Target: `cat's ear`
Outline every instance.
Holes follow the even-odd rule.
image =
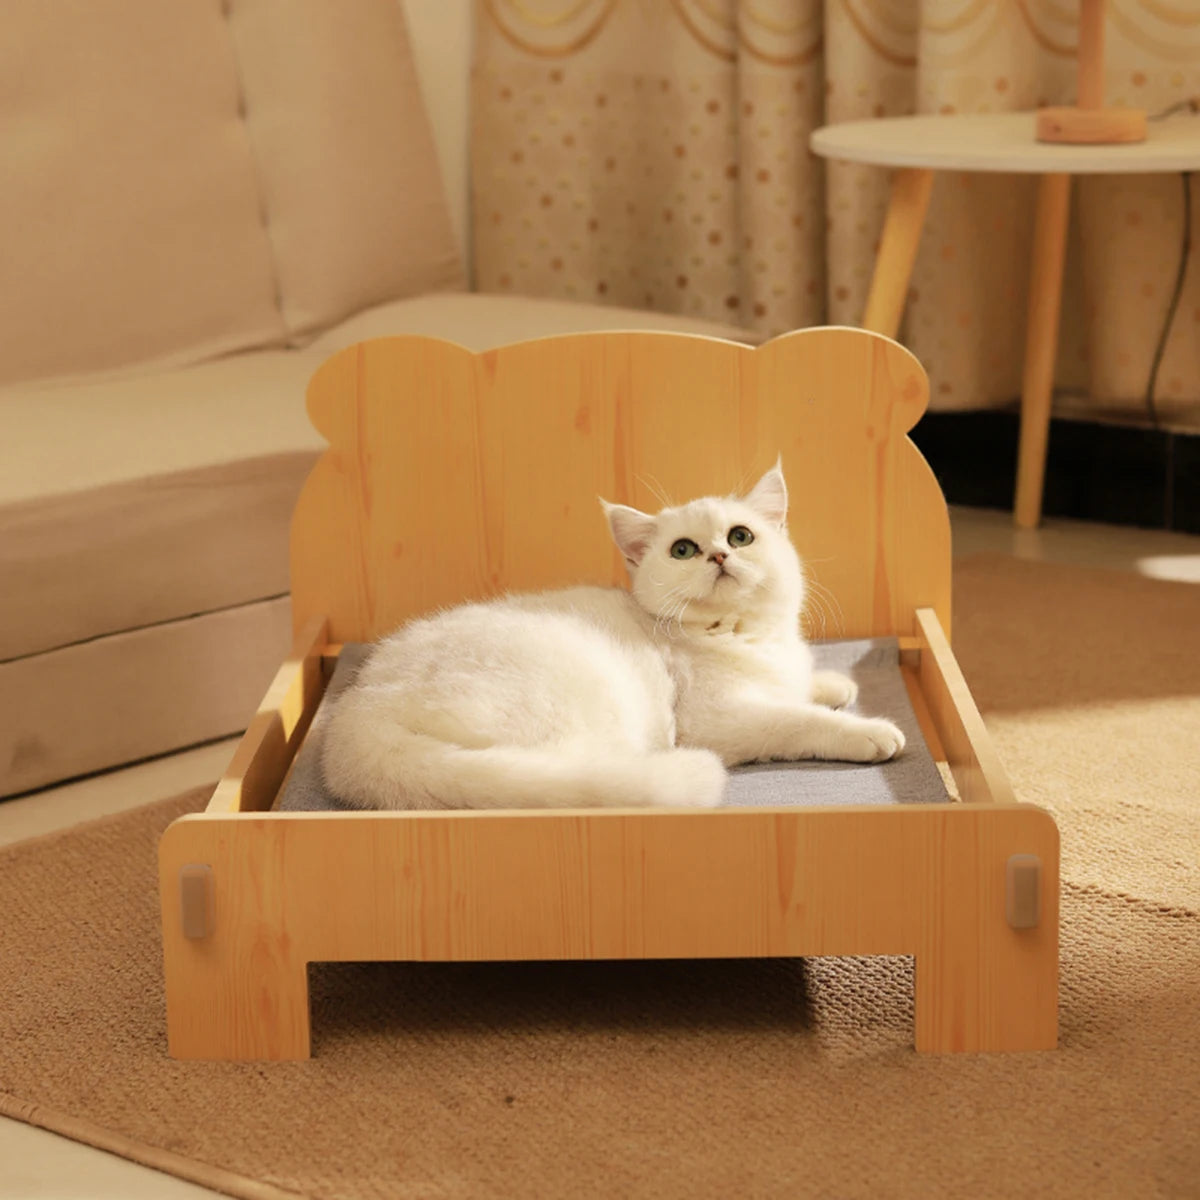
[[[638,565],[648,548],[655,524],[655,518],[636,509],[622,505],[609,503],[601,498],[600,502],[608,520],[611,533],[614,541],[627,561],[633,565]]]
[[[776,465],[764,474],[749,494],[744,498],[744,502],[776,527],[782,528],[786,520],[788,508],[788,497],[786,485],[781,467],[781,460],[777,460]]]

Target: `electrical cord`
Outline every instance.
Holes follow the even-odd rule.
[[[1155,398],[1158,375],[1162,360],[1179,305],[1186,276],[1192,241],[1191,192],[1190,175],[1187,171],[1180,174],[1182,183],[1183,203],[1183,228],[1179,261],[1173,291],[1152,361],[1145,397],[1145,404],[1153,428],[1158,429],[1160,425]]]
[[[1180,255],[1173,292],[1153,357],[1145,394],[1144,402],[1152,427],[1157,430],[1160,426],[1156,402],[1157,379],[1162,360],[1179,305],[1186,276],[1192,241],[1192,227],[1190,172],[1181,172],[1183,200],[1183,229]],[[1174,103],[1163,110],[1149,116],[1149,120],[1158,121],[1185,110],[1195,114],[1200,113],[1200,96],[1192,96]]]
[[[1200,96],[1192,96],[1172,104],[1165,109],[1148,116],[1147,120],[1161,120],[1186,109],[1193,113],[1200,113]]]

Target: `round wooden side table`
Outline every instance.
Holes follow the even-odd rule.
[[[1020,440],[1014,510],[1017,526],[1034,528],[1040,520],[1072,175],[1181,172],[1200,169],[1200,119],[1186,114],[1150,124],[1144,142],[1110,145],[1076,145],[1037,142],[1033,112],[977,115],[938,115],[877,119],[826,126],[812,133],[811,149],[822,157],[894,168],[888,208],[862,323],[864,327],[894,337],[898,331],[936,170],[1040,174],[1033,245],[1022,391]]]

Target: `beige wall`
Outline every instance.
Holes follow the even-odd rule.
[[[468,154],[470,70],[473,38],[472,0],[399,0],[407,19],[423,95],[434,130],[438,153],[456,234],[469,270],[472,260],[469,229],[469,189]]]

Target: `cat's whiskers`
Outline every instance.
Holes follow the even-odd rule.
[[[811,640],[823,640],[826,628],[826,612],[821,602],[821,598],[815,590],[806,584],[804,602],[801,611],[801,625],[805,636]]]
[[[730,495],[735,498],[741,498],[749,490],[748,485],[754,476],[753,471],[747,471],[741,476],[737,485]]]
[[[677,624],[682,632],[683,616],[692,598],[686,594],[687,583],[677,585],[669,590],[666,594],[656,616],[655,625],[655,633],[664,634],[673,641],[675,635],[671,628],[672,624]]]
[[[674,603],[666,624],[668,637],[673,639],[675,635],[672,631],[672,625],[678,625],[678,631],[682,633],[683,623],[683,617],[691,601],[689,596],[680,596]]]
[[[826,640],[828,628],[827,610],[821,598],[814,592],[809,592],[802,613],[802,626],[806,637],[812,641]]]
[[[806,563],[803,569],[806,587],[805,605],[803,615],[807,624],[810,617],[818,619],[813,621],[814,628],[809,633],[816,640],[822,640],[828,635],[831,622],[836,636],[844,630],[845,623],[844,612],[835,594],[813,576]]]
[[[677,633],[682,633],[683,627],[683,616],[690,602],[688,598],[681,598],[677,603],[667,623],[666,630],[666,635],[669,640],[675,640]]]
[[[669,497],[661,483],[656,477],[638,475],[634,477],[645,486],[662,504],[664,508],[674,507],[674,503]]]
[[[672,613],[676,606],[686,585],[677,585],[666,592],[656,612],[654,628],[656,634],[663,632],[664,626],[668,627],[673,617]]]
[[[814,581],[815,588],[829,612],[834,624],[834,633],[839,636],[845,631],[845,615],[839,600],[833,591],[824,585]]]

